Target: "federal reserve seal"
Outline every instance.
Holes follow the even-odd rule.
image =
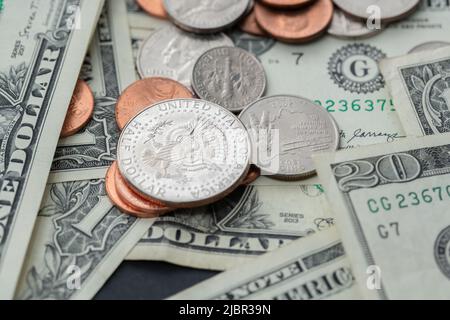
[[[436,261],[440,269],[445,276],[450,279],[450,225],[448,227],[441,231],[436,239],[434,251]]]
[[[331,79],[340,87],[347,91],[354,93],[372,93],[377,91],[384,87],[385,83],[378,67],[378,62],[387,56],[383,52],[375,47],[365,44],[349,44],[335,52],[330,59],[328,68]]]

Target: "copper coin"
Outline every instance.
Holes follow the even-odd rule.
[[[68,137],[75,134],[87,125],[92,118],[94,110],[94,97],[92,92],[90,88],[86,82],[79,79],[78,81],[73,94],[67,113],[60,136],[63,138]]]
[[[242,185],[249,185],[258,179],[261,175],[261,170],[256,166],[252,164],[248,173],[246,177],[242,183]]]
[[[156,17],[164,19],[167,19],[168,16],[163,4],[163,0],[136,0],[136,1],[141,8],[149,14]]]
[[[312,40],[316,38],[326,31],[327,27],[331,23],[333,15],[333,4],[331,0],[318,0],[306,8],[294,10],[274,10],[257,3],[255,5],[255,13],[258,24],[267,32],[274,37],[281,41],[293,43],[300,43]]]
[[[122,130],[131,119],[144,109],[152,105],[165,100],[187,98],[194,98],[193,93],[188,89],[177,81],[166,78],[154,77],[141,79],[135,82],[126,88],[118,100],[115,111],[118,127]]]
[[[311,4],[314,0],[260,0],[261,3],[267,6],[282,9],[284,8],[289,9],[301,7],[305,5]]]
[[[256,18],[255,11],[252,9],[250,13],[240,22],[239,27],[241,30],[247,33],[258,36],[268,36],[268,35],[258,24]]]
[[[117,170],[117,166],[115,161],[112,166],[108,170],[105,183],[106,185],[106,191],[110,199],[115,206],[121,211],[128,214],[138,217],[145,216],[146,214],[135,209],[122,200],[119,196],[117,190],[115,183],[115,175]]]
[[[134,191],[127,183],[120,173],[117,166],[116,162],[112,165],[116,167],[115,172],[115,176],[114,180],[118,196],[124,201],[131,207],[139,212],[143,212],[146,213],[145,218],[149,218],[156,217],[174,210],[174,209],[161,205],[146,199],[141,196]],[[141,215],[140,218],[145,217]]]

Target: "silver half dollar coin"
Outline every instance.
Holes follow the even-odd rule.
[[[266,86],[266,77],[264,69],[259,60],[252,54],[242,49],[233,47],[220,47],[211,49],[203,54],[197,61],[194,67],[192,85],[195,92],[200,98],[216,103],[224,107],[233,112],[240,112],[248,105],[257,100],[264,94]]]
[[[137,61],[138,72],[142,78],[158,76],[170,78],[177,81],[190,88],[193,68],[196,61],[202,54],[212,48],[224,46],[233,46],[233,41],[224,34],[220,33],[214,35],[200,36],[180,30],[174,26],[167,26],[156,31],[147,38],[142,45],[138,54]]]
[[[251,148],[249,136],[242,122],[232,113],[216,104],[207,101],[195,99],[177,99],[162,102],[144,110],[129,122],[120,136],[118,148],[118,164],[121,173],[134,189],[143,195],[157,200],[171,207],[180,208],[196,207],[214,202],[224,197],[234,190],[244,180],[250,165]]]
[[[237,22],[244,16],[248,9],[250,4],[250,0],[168,0],[164,0],[164,6],[170,18],[175,24],[189,32],[202,33],[213,33],[224,30],[229,28]]]
[[[263,98],[250,105],[241,113],[240,118],[248,130],[253,148],[253,161],[262,170],[262,174],[268,175],[281,180],[296,180],[306,178],[314,175],[316,171],[312,158],[312,153],[324,151],[335,151],[339,144],[339,133],[335,122],[326,110],[307,99],[301,97],[285,95],[281,95]]]

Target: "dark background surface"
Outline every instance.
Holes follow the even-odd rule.
[[[145,300],[149,300],[164,299],[197,283],[207,279],[217,274],[217,272],[191,269],[178,266],[162,262],[132,261],[125,261],[121,265],[94,298],[98,300],[122,299]]]

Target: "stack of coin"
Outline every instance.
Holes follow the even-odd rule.
[[[140,217],[153,217],[180,208],[192,208],[212,203],[221,199],[230,193],[243,183],[250,183],[259,176],[259,169],[250,169],[251,146],[247,130],[239,119],[232,113],[219,105],[204,100],[188,98],[182,99],[166,100],[149,106],[132,118],[124,127],[118,145],[118,159],[109,170],[107,176],[107,191],[111,199],[122,211]]]

